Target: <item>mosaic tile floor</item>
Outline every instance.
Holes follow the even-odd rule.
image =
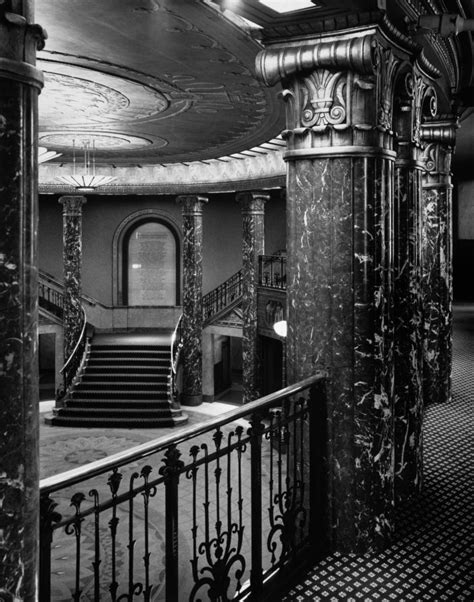
[[[334,555],[317,564],[303,580],[280,600],[287,602],[320,601],[370,602],[404,601],[474,601],[474,595],[474,381],[474,307],[456,307],[455,323],[453,381],[453,399],[451,403],[429,406],[426,413],[424,446],[425,452],[424,492],[414,512],[400,512],[399,521],[400,532],[397,542],[383,554],[349,555]]]

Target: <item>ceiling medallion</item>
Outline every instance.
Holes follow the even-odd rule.
[[[83,124],[111,124],[142,121],[155,117],[169,108],[169,102],[164,94],[146,85],[128,79],[87,68],[63,63],[54,63],[47,61],[38,61],[44,73],[45,83],[39,102],[40,131],[45,127],[60,128]]]
[[[72,141],[74,138],[77,148],[93,138],[95,142],[95,147],[98,152],[122,150],[134,150],[152,145],[158,148],[165,147],[167,143],[166,139],[154,137],[152,141],[149,139],[122,133],[106,132],[95,132],[87,130],[70,130],[66,131],[59,131],[47,132],[39,135],[39,140],[42,145],[62,150],[73,150]]]

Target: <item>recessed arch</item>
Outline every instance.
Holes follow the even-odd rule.
[[[136,211],[122,221],[115,232],[113,240],[113,297],[115,305],[141,305],[174,306],[181,304],[181,239],[180,230],[173,217],[165,212],[153,209]]]

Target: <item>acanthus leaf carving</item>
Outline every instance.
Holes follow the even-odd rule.
[[[396,73],[400,63],[400,59],[394,55],[391,49],[381,46],[378,42],[374,42],[373,47],[373,52],[374,68],[377,78],[377,91],[376,95],[377,117],[377,125],[384,130],[388,131],[392,131],[392,108],[393,90]]]
[[[301,123],[302,127],[312,127],[316,129],[325,128],[330,125],[340,125],[346,122],[349,111],[350,99],[349,93],[351,76],[340,72],[336,73],[323,69],[312,73],[303,80],[302,92]]]

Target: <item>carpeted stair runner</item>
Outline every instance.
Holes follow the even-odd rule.
[[[185,422],[187,418],[181,411],[172,409],[168,399],[168,379],[170,367],[170,334],[157,336],[110,335],[100,334],[94,336],[82,374],[67,398],[64,407],[54,409],[54,415],[46,420],[50,424],[61,426],[108,427],[135,428],[168,427]]]

